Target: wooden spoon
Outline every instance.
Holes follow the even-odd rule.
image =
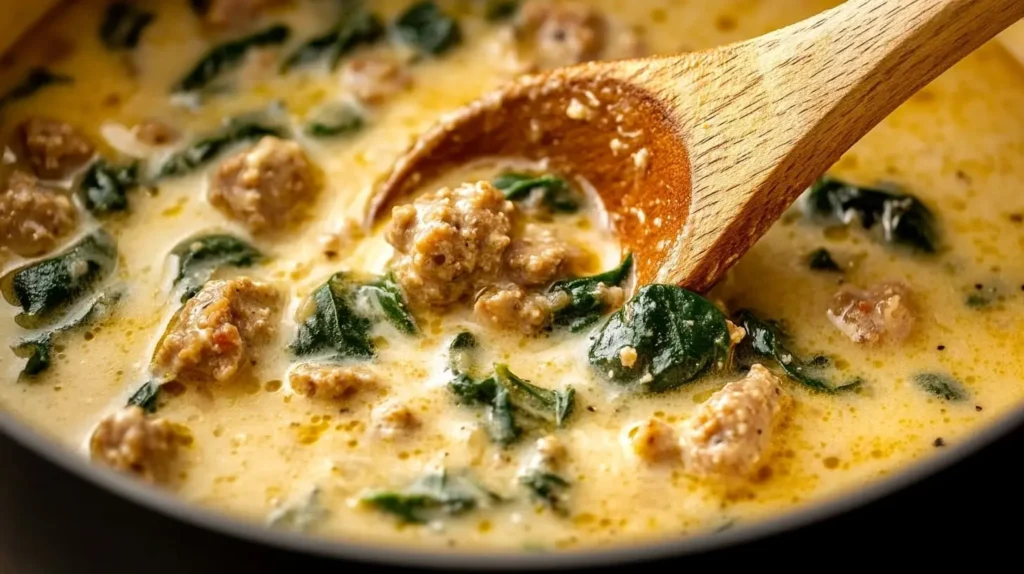
[[[765,36],[716,49],[677,56],[587,64],[523,78],[463,108],[432,128],[398,161],[369,206],[371,222],[401,197],[451,169],[486,157],[549,160],[551,170],[586,178],[598,191],[625,246],[636,255],[639,282],[677,283],[699,292],[708,289],[760,236],[807,187],[876,124],[931,80],[1024,15],[1024,0],[850,0],[841,6]]]

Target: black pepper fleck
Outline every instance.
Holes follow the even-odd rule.
[[[942,351],[945,350],[946,346],[944,345],[938,345],[937,348],[938,351]]]
[[[1024,222],[1024,214],[1017,213],[1009,214],[1009,218],[1011,222],[1016,223],[1020,223]]]
[[[941,437],[934,439],[933,446],[938,447],[944,447],[945,445],[944,441]]]
[[[983,407],[979,405],[977,405],[976,404],[975,409],[977,412],[981,412],[983,409]]]
[[[591,412],[596,412],[596,409],[592,406],[587,406],[587,410]]]

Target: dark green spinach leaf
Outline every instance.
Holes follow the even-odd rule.
[[[178,271],[173,281],[174,286],[183,288],[182,302],[186,301],[196,294],[218,269],[225,267],[234,267],[247,268],[262,260],[263,254],[248,243],[234,236],[226,234],[205,234],[188,238],[178,243],[170,252],[171,256],[176,258]]]
[[[362,502],[384,512],[394,515],[404,522],[415,524],[423,524],[445,516],[458,516],[481,506],[492,505],[501,502],[502,498],[465,474],[450,474],[444,468],[425,475],[402,491],[385,491],[373,493],[363,497]]]
[[[329,60],[330,69],[334,70],[342,58],[360,45],[372,44],[383,36],[384,26],[379,17],[366,9],[362,1],[346,3],[338,23],[328,31],[305,42],[286,58],[280,70],[284,73],[295,67],[305,65],[325,57]]]
[[[589,351],[589,363],[602,375],[617,383],[635,385],[646,392],[663,392],[693,381],[713,371],[724,368],[729,355],[729,336],[724,315],[711,302],[697,294],[673,285],[654,284],[645,286],[605,323],[597,335]],[[630,367],[623,366],[620,352],[627,347],[635,349],[637,357]]]
[[[352,134],[364,129],[366,122],[363,112],[356,106],[348,104],[346,105],[333,105],[324,107],[307,123],[304,129],[305,133],[311,137],[324,138]]]
[[[563,516],[569,514],[566,505],[566,491],[571,485],[566,479],[545,468],[533,467],[527,472],[519,476],[520,483],[530,490],[533,497],[538,500],[558,514]]]
[[[913,379],[916,385],[924,391],[937,397],[947,401],[954,402],[965,400],[969,394],[961,383],[950,375],[942,373],[924,372],[913,375]]]
[[[195,91],[206,87],[224,73],[239,66],[245,56],[254,48],[285,44],[290,34],[290,30],[286,25],[277,24],[256,32],[248,36],[227,42],[213,48],[199,60],[193,68],[173,87],[171,91],[179,93]]]
[[[74,81],[70,76],[54,73],[42,67],[36,67],[31,69],[23,80],[2,96],[0,96],[0,109],[15,101],[28,98],[44,88],[50,86],[64,84],[69,84]]]
[[[138,172],[139,166],[137,162],[122,166],[109,165],[105,160],[98,160],[92,164],[86,172],[80,185],[80,191],[85,207],[94,214],[100,216],[125,210],[128,206],[128,192],[139,184]]]
[[[484,16],[487,21],[494,22],[499,22],[513,17],[519,10],[519,0],[487,0],[484,10]]]
[[[448,15],[433,1],[428,0],[414,4],[398,17],[394,24],[395,31],[400,39],[423,54],[436,56],[444,53],[461,42],[461,32],[458,22],[452,17]]]
[[[629,278],[633,264],[633,255],[629,254],[617,268],[600,274],[587,277],[558,281],[549,288],[549,294],[560,293],[569,298],[569,303],[559,308],[554,312],[552,322],[557,327],[567,327],[573,333],[579,332],[598,322],[601,316],[609,310],[598,292],[602,284],[606,287],[621,286]]]
[[[202,138],[170,156],[160,167],[157,177],[177,177],[193,171],[207,164],[235,144],[256,140],[265,136],[286,137],[286,130],[269,120],[247,116],[239,118],[233,118],[226,121],[224,126],[220,131]]]
[[[63,252],[51,258],[33,263],[14,271],[2,279],[2,289],[4,297],[9,303],[20,306],[23,311],[15,319],[20,326],[27,328],[36,328],[53,321],[58,314],[79,301],[100,281],[109,275],[115,267],[117,256],[116,241],[103,230],[97,230]]]
[[[877,189],[853,185],[829,176],[825,176],[812,185],[806,200],[812,216],[827,223],[850,224],[856,216],[866,230],[878,224],[881,228],[885,243],[904,245],[925,253],[935,253],[938,240],[934,217],[930,210],[914,196]]]
[[[735,361],[738,366],[748,368],[754,364],[768,361],[776,363],[790,378],[814,391],[829,393],[853,390],[863,382],[860,378],[855,378],[837,386],[828,380],[827,374],[831,367],[831,361],[824,357],[817,357],[808,361],[804,361],[788,350],[784,342],[786,337],[783,331],[774,323],[760,319],[750,311],[744,310],[736,314],[735,322],[746,331],[746,335],[735,349]]]
[[[808,254],[807,261],[808,265],[811,270],[833,272],[842,272],[841,268],[836,262],[829,251],[824,248],[820,248]]]
[[[565,179],[551,174],[537,176],[524,173],[506,172],[494,179],[492,183],[498,189],[504,192],[506,199],[513,201],[522,201],[530,198],[536,190],[540,190],[542,203],[549,210],[556,213],[576,213],[582,204],[579,195]]]
[[[469,375],[475,367],[476,361],[475,355],[478,348],[479,344],[476,338],[472,333],[463,331],[459,333],[452,341],[449,345],[448,362],[448,369],[455,375]]]
[[[159,400],[162,383],[156,380],[152,380],[143,384],[127,401],[127,406],[138,406],[148,413],[155,413],[159,405]]]
[[[132,4],[125,2],[115,2],[108,5],[99,29],[100,39],[107,48],[113,50],[128,50],[136,48],[143,32],[155,19],[155,14],[141,9]]]
[[[370,331],[374,323],[386,320],[402,333],[412,335],[418,332],[414,319],[405,306],[401,292],[391,277],[366,280],[359,280],[345,273],[337,273],[313,293],[306,305],[308,315],[301,323],[292,350],[298,356],[327,355],[334,360],[372,358],[375,353]]]
[[[494,376],[499,385],[508,391],[511,403],[517,415],[523,415],[561,428],[572,413],[575,401],[575,390],[570,386],[561,391],[547,389],[533,385],[517,376],[509,370],[508,366],[503,364],[495,364]]]
[[[51,366],[51,356],[53,345],[61,335],[82,327],[103,321],[113,313],[114,307],[124,294],[118,289],[110,289],[99,294],[76,312],[61,320],[58,324],[39,333],[28,336],[16,342],[11,348],[18,357],[28,359],[22,371],[22,375],[29,377],[42,373]]]

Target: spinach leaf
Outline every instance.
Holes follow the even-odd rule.
[[[449,474],[444,468],[425,475],[402,491],[383,491],[369,494],[360,499],[363,503],[395,516],[405,523],[423,524],[445,516],[455,516],[463,514],[480,506],[495,504],[502,501],[501,497],[487,489],[465,474]]]
[[[836,262],[829,251],[824,248],[820,248],[808,254],[807,261],[808,265],[811,270],[833,272],[842,272],[841,268]]]
[[[183,175],[204,166],[232,146],[239,143],[256,140],[265,136],[286,137],[284,129],[265,119],[244,117],[229,119],[220,131],[202,138],[168,157],[159,169],[157,177],[173,177]]]
[[[954,402],[965,400],[969,395],[965,388],[958,380],[944,373],[923,372],[914,375],[913,379],[916,385],[924,391],[944,400]]]
[[[20,326],[27,328],[35,328],[52,321],[57,314],[82,299],[95,284],[109,275],[115,267],[117,256],[115,239],[103,230],[97,230],[63,252],[53,257],[23,267],[11,273],[2,280],[3,294],[8,303],[20,306],[23,311],[15,319]]]
[[[399,38],[423,54],[436,56],[442,54],[460,43],[461,39],[461,31],[457,21],[442,11],[434,1],[428,0],[414,4],[398,17],[394,24],[395,30]]]
[[[226,234],[206,234],[188,238],[180,242],[169,253],[177,259],[177,272],[172,284],[183,287],[182,303],[196,294],[218,269],[224,267],[249,267],[263,259],[263,254],[248,243],[234,236]]]
[[[136,48],[143,32],[155,19],[155,14],[141,9],[126,2],[115,2],[108,5],[99,29],[99,35],[103,43],[108,49],[117,50],[128,50]]]
[[[356,133],[364,128],[366,121],[363,113],[356,105],[333,105],[324,107],[305,125],[304,132],[311,137],[324,138]]]
[[[812,215],[827,223],[850,224],[856,216],[866,230],[880,224],[885,243],[904,245],[925,253],[935,253],[938,240],[934,216],[924,204],[911,195],[864,187],[856,186],[825,175],[811,186],[807,199],[807,205]]]
[[[531,491],[532,496],[560,515],[567,515],[568,511],[566,507],[566,491],[571,485],[566,479],[546,469],[539,467],[533,467],[527,472],[519,476],[519,482]]]
[[[382,320],[390,323],[400,332],[411,335],[418,332],[414,319],[406,308],[399,289],[390,276],[366,281],[360,281],[342,271],[336,274],[314,292],[305,306],[309,313],[299,326],[298,335],[292,346],[293,353],[301,357],[325,354],[336,361],[348,358],[371,359],[375,353],[370,333],[373,324]]]
[[[563,391],[551,390],[532,385],[527,381],[520,378],[510,371],[507,365],[501,364],[495,364],[495,378],[500,385],[508,391],[511,403],[517,415],[521,414],[537,420],[552,424],[557,427],[562,427],[573,411],[575,400],[575,390],[570,386]]]
[[[104,215],[125,210],[128,206],[127,192],[139,184],[138,171],[139,166],[137,162],[122,166],[113,166],[102,160],[98,160],[92,164],[86,172],[80,185],[80,190],[85,207],[95,215]]]
[[[36,67],[31,69],[23,80],[2,96],[0,96],[0,108],[1,108],[15,101],[28,98],[44,88],[49,86],[72,83],[73,79],[69,76],[60,74],[56,74],[42,67]]]
[[[391,273],[357,288],[359,301],[369,303],[370,307],[363,312],[368,318],[383,317],[399,331],[408,335],[416,335],[418,331],[415,320],[405,305],[404,295]]]
[[[127,401],[127,406],[138,406],[148,413],[154,413],[157,409],[162,383],[156,380],[152,380],[143,384]]]
[[[570,386],[563,390],[550,390],[533,385],[513,374],[505,364],[495,364],[493,375],[483,380],[475,380],[470,373],[474,363],[471,354],[475,348],[475,341],[469,333],[461,333],[449,347],[449,368],[455,376],[449,383],[449,389],[462,404],[485,407],[487,414],[486,424],[489,436],[495,443],[505,446],[513,443],[529,428],[541,426],[563,427],[573,411],[575,402],[575,390]]]
[[[498,189],[504,192],[507,200],[514,201],[528,200],[535,190],[541,190],[541,200],[545,207],[554,213],[574,213],[579,210],[581,203],[580,199],[569,183],[563,178],[550,174],[535,176],[529,174],[512,172],[506,172],[494,179],[492,183]]]
[[[268,525],[273,528],[298,532],[306,532],[313,526],[328,516],[329,511],[320,500],[321,492],[319,488],[313,488],[303,499],[274,511],[268,518]]]
[[[484,16],[487,21],[494,22],[502,21],[510,18],[516,14],[519,9],[519,0],[487,0],[484,10]]]
[[[172,91],[178,93],[195,91],[207,86],[222,74],[239,66],[248,52],[254,48],[269,46],[280,45],[287,41],[290,34],[290,29],[286,25],[276,24],[247,36],[227,42],[213,48],[199,60],[191,70],[177,83],[173,86]]]
[[[51,365],[51,355],[54,344],[62,334],[67,333],[81,327],[103,321],[112,314],[115,306],[122,296],[122,292],[118,290],[108,290],[101,293],[91,300],[76,313],[72,313],[58,324],[41,332],[24,338],[16,342],[11,348],[18,357],[28,359],[22,371],[22,375],[30,377],[46,371]]]
[[[281,67],[282,74],[295,67],[300,66],[328,57],[332,71],[336,68],[342,57],[361,45],[374,43],[383,36],[384,26],[379,17],[366,9],[362,2],[357,1],[346,4],[338,23],[326,32],[308,40],[287,57]]]
[[[837,386],[825,378],[832,363],[826,357],[816,357],[809,361],[804,361],[788,350],[784,343],[785,335],[778,325],[771,322],[762,320],[748,310],[738,312],[735,323],[745,329],[746,335],[736,348],[735,359],[738,366],[749,367],[756,363],[768,361],[775,362],[790,378],[814,391],[829,393],[853,390],[863,382],[860,378],[855,378]]]
[[[599,289],[602,284],[607,287],[621,286],[629,276],[633,265],[633,255],[629,253],[619,266],[607,272],[587,277],[558,281],[549,288],[549,294],[561,293],[568,297],[569,303],[554,312],[552,322],[557,327],[567,327],[573,333],[579,332],[596,323],[604,312],[608,311],[603,300],[599,297]]]
[[[605,323],[597,335],[589,351],[589,363],[600,373],[616,383],[635,385],[647,392],[663,392],[693,381],[712,371],[723,368],[729,354],[729,336],[724,315],[711,302],[697,294],[673,285],[654,284],[645,286]],[[637,358],[629,368],[623,365],[620,353],[626,346],[635,349]]]

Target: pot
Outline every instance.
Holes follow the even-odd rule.
[[[820,568],[832,564],[879,563],[879,556],[911,556],[917,564],[934,560],[1006,558],[1015,552],[1014,529],[996,518],[1015,517],[1024,507],[1017,474],[1009,463],[1024,453],[1024,406],[968,440],[892,476],[834,500],[807,506],[769,520],[680,540],[645,544],[622,549],[579,551],[555,554],[446,554],[324,540],[270,530],[181,502],[170,494],[88,463],[16,420],[10,413],[0,412],[0,573],[166,572],[287,571],[392,567],[471,570],[609,569],[643,563],[671,566],[734,567],[751,563],[797,565],[803,563]],[[23,31],[58,3],[54,0],[7,6],[7,30]],[[1024,60],[1024,23],[1003,35],[1008,47]],[[0,52],[6,50],[18,36],[17,32],[0,38]]]

